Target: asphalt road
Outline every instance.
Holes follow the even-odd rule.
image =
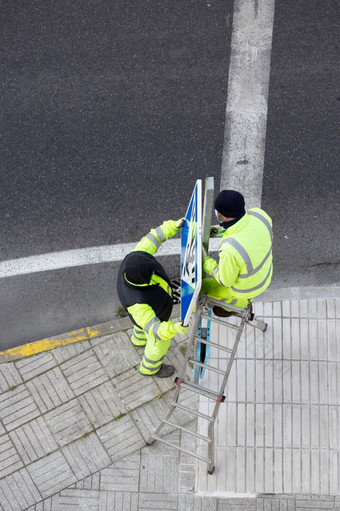
[[[339,129],[340,95],[339,82],[340,76],[339,42],[340,3],[335,0],[326,0],[321,4],[316,0],[304,0],[297,2],[290,0],[276,1],[268,111],[263,195],[262,206],[272,214],[275,230],[274,256],[275,260],[275,277],[273,284],[283,286],[329,285],[340,284],[340,206]]]
[[[0,250],[1,260],[59,250],[133,241],[161,219],[177,217],[180,209],[187,203],[196,179],[206,175],[219,176],[224,124],[224,110],[227,88],[229,43],[232,7],[221,0],[208,7],[205,1],[119,1],[112,2],[36,0],[32,2],[7,2],[2,12],[1,47],[3,52],[1,77],[4,108],[2,139],[1,172],[4,177],[1,199],[2,213],[1,231],[6,240]]]
[[[216,2],[168,0],[98,2],[37,0],[32,2],[6,2],[2,9],[1,44],[2,52],[1,89],[4,101],[1,135],[1,239],[0,258],[4,260],[57,251],[135,241],[163,220],[183,216],[196,179],[213,175],[218,185],[223,138],[232,6],[220,0]],[[115,288],[116,264],[107,264],[1,279],[0,341],[3,348],[108,320],[116,315]]]
[[[136,241],[153,226],[168,218],[177,218],[183,215],[196,179],[213,175],[219,189],[233,4],[224,0],[204,1],[165,0],[98,2],[33,1],[29,3],[15,0],[3,4],[0,30],[2,58],[0,84],[4,107],[1,120],[0,169],[2,179],[0,196],[2,241],[0,259],[4,260],[63,250]],[[339,284],[339,196],[337,124],[339,104],[338,76],[337,72],[339,4],[334,0],[325,0],[321,8],[317,1],[303,0],[297,4],[286,0],[276,0],[262,206],[273,216],[275,231],[275,274],[272,286]],[[115,282],[117,264],[95,265],[0,279],[0,349],[109,320],[116,315]]]

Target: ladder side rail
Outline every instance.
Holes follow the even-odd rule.
[[[239,330],[235,339],[231,354],[229,358],[227,368],[221,385],[220,390],[223,393],[228,380],[229,376],[236,353],[238,348],[239,342],[241,338],[245,324],[246,320],[245,316],[241,322]]]
[[[244,317],[241,323],[239,331],[235,339],[235,340],[232,352],[228,361],[227,368],[225,372],[223,380],[220,387],[220,391],[221,395],[223,394],[230,374],[232,366],[238,347],[239,342],[242,335],[243,330],[245,323],[245,319]],[[214,410],[212,415],[216,420],[218,410],[220,405],[220,402],[216,402]]]
[[[206,458],[197,454],[197,453],[192,452],[179,446],[175,445],[161,437],[155,436],[155,438],[154,439],[159,441],[165,444],[178,450],[187,454],[203,461],[210,464],[211,462],[212,461],[208,458]]]
[[[247,316],[246,312],[240,324],[240,327],[234,343],[233,349],[229,359],[226,371],[221,385],[220,390],[221,395],[223,395],[229,376],[232,366],[237,350],[240,339],[243,331]],[[214,425],[221,403],[222,402],[217,400],[215,404],[212,416],[214,418],[214,422],[209,423],[208,428],[208,437],[212,438],[208,446],[208,456],[211,460],[208,469],[208,473],[212,474],[214,467]]]
[[[194,346],[196,336],[199,322],[200,320],[203,308],[203,304],[199,299],[197,306],[197,310],[195,314],[195,318],[192,327],[188,345],[185,357],[179,377],[181,380],[184,379],[189,359],[191,355],[193,346]]]
[[[174,402],[177,402],[179,391],[180,393],[180,388],[176,387],[174,398],[177,401],[173,401],[167,414],[166,415],[161,421],[158,426],[147,440],[147,444],[152,444],[155,439],[162,429],[166,422],[171,416],[172,415],[175,408]]]

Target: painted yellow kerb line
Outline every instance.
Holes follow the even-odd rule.
[[[87,328],[68,333],[65,338],[57,339],[50,338],[26,344],[1,352],[0,353],[0,363],[26,357],[56,348],[60,347],[80,341],[90,339],[98,335],[99,331]]]

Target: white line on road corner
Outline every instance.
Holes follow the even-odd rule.
[[[235,0],[234,7],[229,72],[228,89],[221,177],[221,189],[235,189],[243,193],[247,208],[261,206],[263,173],[265,145],[270,66],[275,0]]]
[[[122,261],[127,254],[135,247],[136,243],[121,244],[98,247],[94,247],[44,254],[0,262],[0,279],[21,275],[81,266],[104,263],[112,263]],[[180,254],[180,239],[173,239],[168,241],[157,251],[157,256],[172,256]],[[219,240],[216,239],[210,244],[211,252],[218,249]]]
[[[94,247],[57,252],[38,255],[4,261],[0,263],[0,278],[4,278],[33,273],[94,264],[119,261],[123,260],[126,254],[133,249],[136,243],[122,244]],[[171,250],[171,244],[166,246]]]

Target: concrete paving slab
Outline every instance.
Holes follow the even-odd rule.
[[[40,493],[43,500],[48,497],[49,497],[74,483],[77,480],[61,451],[55,451],[55,452],[31,464],[26,468],[33,482]],[[39,497],[38,501],[41,500]]]
[[[79,489],[83,490],[96,489],[98,490],[100,486],[100,478],[101,472],[97,472],[79,481],[74,485],[73,484],[72,488]]]
[[[73,489],[68,489],[61,492],[59,496],[57,509],[60,511],[79,511],[83,510],[92,511],[97,511],[98,509],[99,492],[94,490],[88,490],[84,491]]]
[[[112,382],[113,381],[108,381],[94,388],[82,395],[78,398],[81,405],[92,426],[96,428],[108,423],[120,416],[127,413],[127,409],[120,397]]]
[[[46,370],[46,372],[27,382],[26,386],[34,397],[35,401],[37,404],[41,413],[44,413],[54,409],[60,405],[73,399],[75,395],[69,383],[61,371],[60,367],[55,367],[54,369]]]
[[[110,509],[120,511],[138,511],[138,493],[136,492],[108,491],[101,491],[99,498],[98,511],[106,511]]]
[[[80,439],[65,446],[61,450],[71,469],[76,478],[77,481],[81,480],[97,472],[107,466],[111,465],[111,460],[95,432],[90,434]]]
[[[37,418],[41,414],[32,396],[24,384],[19,386],[0,395],[0,420],[7,431],[10,431],[33,419]]]
[[[158,397],[160,393],[159,388],[156,383],[155,378],[141,375],[136,365],[135,367],[115,377],[112,381],[118,394],[125,406],[127,410],[132,410],[140,406],[146,402],[148,402]]]
[[[74,399],[62,405],[51,411],[45,414],[44,418],[45,418],[47,425],[53,437],[60,447],[61,447],[88,434],[92,431],[92,427],[82,408],[78,399]]]
[[[141,456],[138,454],[133,454],[127,456],[108,467],[101,472],[100,483],[100,489],[111,491],[130,492],[138,492],[139,487],[139,483],[141,463]]]
[[[23,381],[21,376],[14,363],[10,363],[0,365],[0,392],[3,393],[10,389],[15,387]]]
[[[9,435],[17,452],[25,465],[27,465],[37,460],[58,449],[58,445],[54,439],[45,421],[44,417],[39,417],[29,422],[9,433]]]
[[[89,350],[61,364],[60,368],[68,382],[75,395],[79,395],[91,389],[108,380],[110,378],[92,350]]]
[[[130,415],[125,415],[110,423],[97,429],[97,433],[106,450],[111,458],[112,461],[116,461],[128,455],[137,451],[145,445],[145,442],[143,438]]]
[[[146,453],[141,456],[141,465],[146,467],[140,471],[139,491],[148,493],[177,494],[178,486],[179,458],[177,455],[170,456],[156,455],[151,455]]]
[[[33,357],[24,358],[16,362],[16,367],[22,378],[24,382],[35,377],[56,366],[56,361],[52,353],[53,352],[46,352],[41,354],[39,358]]]
[[[117,334],[91,340],[91,344],[94,352],[105,369],[109,377],[111,378],[126,371],[130,368],[138,365],[141,359],[141,356],[135,346],[130,342],[128,333],[124,332],[117,332]]]
[[[76,342],[60,347],[56,348],[52,351],[53,355],[56,360],[57,364],[61,364],[88,350],[92,346],[88,340],[83,340]]]
[[[0,480],[0,500],[3,511],[21,511],[26,509],[42,499],[37,487],[32,480],[30,475],[27,470],[24,468]]]
[[[21,469],[24,465],[21,458],[14,445],[10,437],[6,434],[2,434],[0,438],[0,479],[8,475]]]
[[[156,429],[158,425],[166,415],[168,412],[170,407],[164,399],[158,398],[149,403],[147,403],[132,411],[131,416],[138,429],[146,442],[147,442],[149,438],[151,433]]]
[[[177,494],[162,494],[161,496],[157,493],[138,493],[138,511],[144,511],[159,510],[161,505],[161,509],[165,511],[173,511],[177,510],[178,502],[178,498]]]

